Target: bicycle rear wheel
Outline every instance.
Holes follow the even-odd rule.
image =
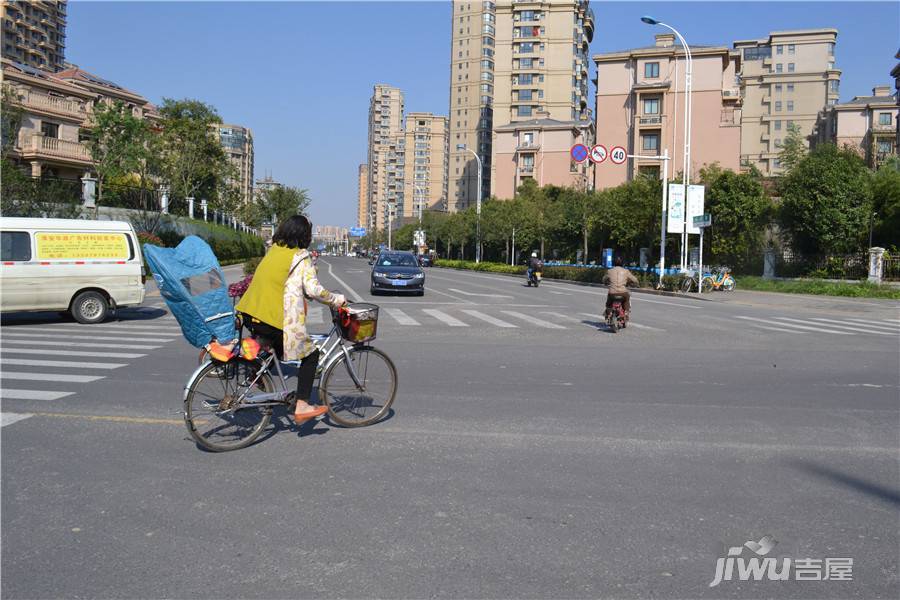
[[[204,448],[217,452],[235,450],[246,447],[257,439],[269,423],[271,416],[271,408],[243,404],[246,397],[254,392],[274,392],[275,386],[269,373],[257,374],[261,366],[260,362],[237,358],[224,364],[216,361],[209,362],[191,384],[186,394],[184,408],[185,423],[192,438]]]
[[[681,290],[684,294],[690,292],[693,287],[694,283],[694,279],[691,277],[685,277],[683,281],[682,280]]]
[[[320,399],[329,409],[329,417],[334,423],[346,427],[358,427],[375,423],[387,414],[394,399],[397,387],[397,376],[396,369],[390,358],[380,350],[362,345],[349,350],[350,360],[362,389],[358,387],[351,376],[345,355],[340,356],[322,376],[319,391]]]
[[[701,287],[702,293],[707,293],[711,292],[714,286],[712,278],[708,277],[704,277],[701,281]]]

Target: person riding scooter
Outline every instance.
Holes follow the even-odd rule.
[[[608,296],[606,302],[606,309],[610,308],[614,299],[619,296],[622,300],[622,304],[626,315],[630,314],[630,293],[626,287],[629,283],[635,286],[639,285],[638,279],[628,270],[623,267],[623,261],[620,255],[614,258],[614,267],[608,270],[603,279],[603,283],[609,284]]]
[[[539,259],[536,251],[533,251],[529,263],[527,274],[528,285],[532,285],[532,282],[537,283],[537,275],[543,272],[543,262]]]

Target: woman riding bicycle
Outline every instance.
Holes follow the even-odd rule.
[[[280,359],[286,361],[302,361],[299,367],[294,420],[299,424],[326,413],[328,408],[323,405],[314,407],[308,404],[319,358],[319,351],[311,341],[306,331],[307,299],[313,299],[337,309],[347,302],[344,296],[327,290],[318,282],[316,270],[307,248],[311,241],[312,225],[304,215],[294,215],[282,223],[273,236],[273,245],[259,264],[249,287],[236,307],[237,311],[244,315],[244,323],[255,335],[268,341]]]

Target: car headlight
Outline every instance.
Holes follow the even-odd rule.
[[[424,278],[424,273],[417,273],[413,275],[414,278],[419,279]]]
[[[375,273],[374,271],[374,276],[378,277],[387,278],[387,273],[381,272],[376,271]]]

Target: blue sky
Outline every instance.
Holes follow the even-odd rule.
[[[69,3],[66,60],[159,102],[164,97],[200,99],[215,106],[224,120],[254,129],[257,178],[270,171],[275,180],[308,189],[313,200],[311,215],[317,224],[353,225],[355,220],[358,164],[366,161],[367,106],[374,83],[387,83],[404,89],[407,111],[427,111],[446,115],[449,99],[450,1],[430,2],[91,2],[76,0]],[[639,22],[640,15],[651,14],[677,27],[691,44],[728,44],[737,39],[763,38],[771,30],[822,27],[838,28],[837,67],[842,69],[841,100],[869,93],[874,85],[889,82],[900,37],[900,4],[893,2],[592,2],[598,27],[591,48],[591,54],[650,44],[656,29]]]

